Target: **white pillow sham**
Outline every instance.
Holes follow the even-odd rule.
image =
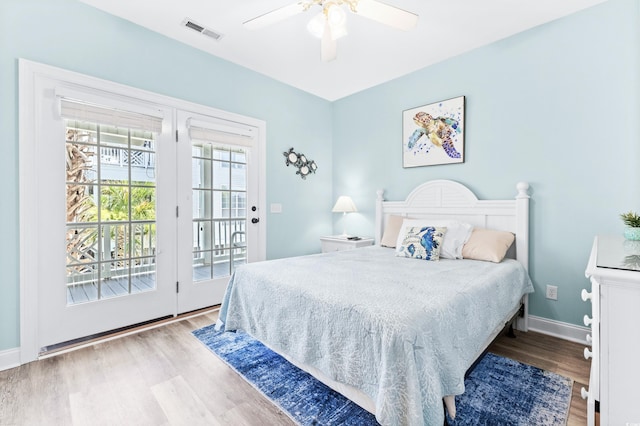
[[[455,220],[437,219],[432,220],[428,219],[404,219],[400,230],[396,244],[396,252],[398,252],[408,228],[421,226],[446,227],[447,229],[440,252],[439,257],[449,259],[462,259],[462,249],[464,245],[468,240],[473,230],[473,226],[468,223],[460,222]]]

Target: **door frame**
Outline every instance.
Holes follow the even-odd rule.
[[[40,102],[36,97],[42,87],[52,81],[61,87],[81,87],[85,91],[94,91],[100,94],[122,99],[129,99],[171,110],[169,117],[165,117],[174,134],[177,128],[177,110],[187,110],[232,121],[244,122],[259,129],[258,149],[260,158],[259,163],[259,210],[263,212],[258,239],[258,258],[263,261],[266,257],[266,185],[266,123],[261,120],[162,95],[144,90],[20,58],[19,63],[19,220],[20,246],[19,250],[20,302],[20,363],[24,364],[38,359],[40,349],[38,345],[39,330],[38,283],[41,277],[38,271],[38,258],[32,254],[37,252],[39,230],[37,224],[38,212],[42,210],[37,195],[38,177],[30,168],[29,155],[36,150],[40,130],[35,126],[37,114],[42,114]],[[177,315],[177,302],[173,314]]]

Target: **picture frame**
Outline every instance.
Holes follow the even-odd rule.
[[[403,111],[403,132],[402,136],[403,166],[405,168],[460,163],[464,163],[464,134],[465,96],[453,98],[433,103]]]

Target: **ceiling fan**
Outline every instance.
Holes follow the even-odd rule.
[[[336,40],[347,34],[346,23],[346,14],[341,6],[346,5],[351,12],[391,27],[407,31],[415,27],[418,19],[418,15],[390,5],[374,0],[302,0],[298,2],[282,7],[249,20],[243,23],[247,29],[259,29],[306,11],[315,6],[320,6],[322,11],[309,21],[307,27],[310,33],[321,39],[321,58],[323,62],[333,61],[337,56]]]

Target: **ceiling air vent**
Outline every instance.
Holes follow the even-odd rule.
[[[211,38],[217,41],[221,39],[223,35],[194,22],[194,21],[187,18],[181,23],[185,26],[191,29]]]

